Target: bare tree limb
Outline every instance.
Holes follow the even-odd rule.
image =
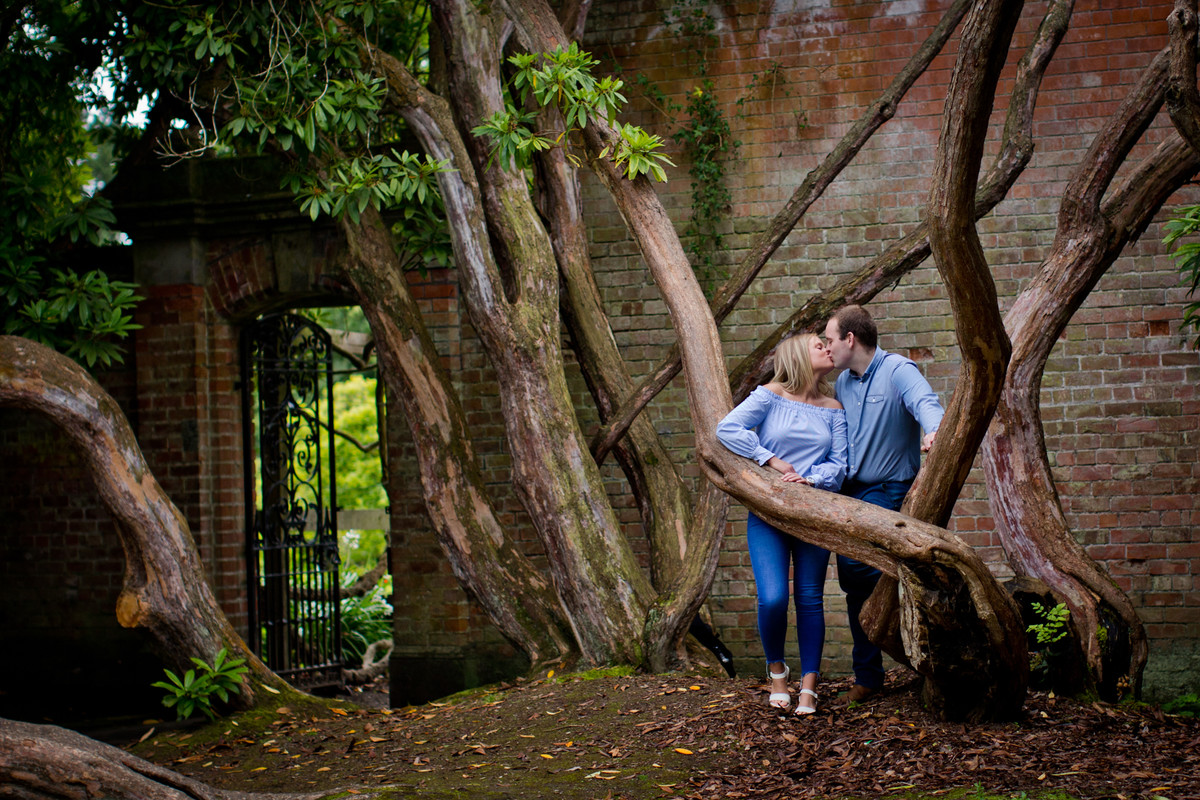
[[[970,5],[969,0],[956,0],[921,46],[884,92],[874,101],[817,168],[809,172],[784,206],[750,244],[747,253],[726,282],[717,290],[711,305],[718,324],[727,317],[769,259],[811,206],[853,159],[875,132],[894,115],[901,100],[945,45]],[[632,420],[679,373],[681,366],[678,345],[674,345],[659,366],[644,378],[607,423],[594,434],[590,447],[595,458],[601,464],[613,446],[624,434]]]
[[[1200,93],[1197,89],[1196,78],[1197,54],[1197,0],[1176,0],[1173,11],[1168,17],[1171,56],[1169,85],[1167,91],[1167,105],[1170,117],[1182,137],[1195,149],[1200,150]]]
[[[0,794],[20,800],[75,800],[79,798],[106,798],[110,800],[301,800],[314,800],[329,793],[256,794],[221,790],[152,763],[112,746],[60,727],[0,719]]]
[[[1141,233],[1162,203],[1200,167],[1200,153],[1177,138],[1162,144],[1102,203],[1102,194],[1162,105],[1169,57],[1173,65],[1175,52],[1164,50],[1152,61],[1115,115],[1095,138],[1081,167],[1071,181],[1060,211],[1055,240],[1038,274],[1017,298],[1005,319],[1014,341],[1014,352],[1001,401],[984,444],[983,465],[996,528],[1015,572],[1039,578],[1067,603],[1091,681],[1102,696],[1115,700],[1125,689],[1137,695],[1148,649],[1144,628],[1129,599],[1074,539],[1062,509],[1046,452],[1040,413],[1039,393],[1045,362],[1069,320],[1126,245]]]
[[[116,618],[124,628],[145,627],[167,665],[181,670],[191,667],[192,656],[211,663],[223,647],[232,658],[244,658],[249,668],[241,693],[231,698],[238,707],[249,707],[258,699],[261,686],[275,693],[295,691],[250,651],[222,611],[205,580],[197,549],[187,522],[152,475],[126,418],[115,401],[75,362],[45,346],[17,337],[0,335],[0,406],[24,409],[45,415],[77,447],[102,501],[114,518],[126,558],[125,581],[117,602]]]

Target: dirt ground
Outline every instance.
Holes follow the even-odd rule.
[[[195,731],[155,733],[129,748],[137,754],[218,787],[252,792],[346,790],[359,797],[494,800],[505,798],[591,798],[898,797],[915,794],[977,797],[979,788],[1000,796],[1134,799],[1200,800],[1200,720],[1164,715],[1157,707],[1076,702],[1044,693],[1031,693],[1022,721],[972,726],[939,722],[922,708],[918,680],[896,669],[884,694],[854,706],[837,697],[850,688],[846,682],[824,684],[818,714],[804,719],[769,709],[762,681],[693,676],[629,675],[600,672],[502,684],[423,706],[392,710],[365,707],[342,700],[303,708],[279,708],[223,720]],[[367,705],[379,703],[369,691],[360,697]]]

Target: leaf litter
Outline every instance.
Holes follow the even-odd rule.
[[[1066,793],[1079,798],[1200,799],[1200,720],[1172,716],[1142,704],[1105,705],[1031,691],[1020,721],[970,725],[940,721],[922,707],[919,679],[899,667],[889,675],[889,690],[854,706],[836,697],[850,689],[848,680],[824,683],[819,712],[803,719],[767,707],[766,689],[759,681],[695,675],[641,675],[579,679],[568,676],[495,685],[434,704],[392,710],[355,707],[348,703],[264,712],[215,723],[193,734],[156,733],[128,746],[140,756],[225,790],[264,792],[356,790],[356,797],[471,798],[692,798],[699,800],[751,797],[879,797],[977,787],[1002,795]]]

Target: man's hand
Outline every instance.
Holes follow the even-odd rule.
[[[929,452],[933,445],[937,432],[935,431],[926,434],[922,441],[921,448],[921,452]]]

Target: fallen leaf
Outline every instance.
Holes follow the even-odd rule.
[[[546,754],[539,754],[542,758],[552,760],[554,757],[552,755]]]
[[[265,685],[261,685],[261,688],[269,692],[277,695],[282,693],[280,691],[272,687]]]
[[[694,751],[684,748],[675,748],[675,752],[686,755],[692,755]]]
[[[155,727],[151,727],[140,737],[139,742],[143,742],[152,735],[153,735],[156,729]]]

